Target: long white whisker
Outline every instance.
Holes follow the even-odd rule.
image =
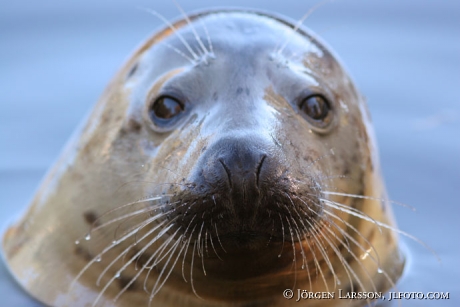
[[[343,193],[339,192],[327,191],[322,190],[321,192],[324,194],[342,196],[356,198],[372,200],[377,201],[382,201],[408,208],[413,211],[415,212],[416,208],[412,206],[402,203],[386,199],[382,199],[368,196],[353,194]]]
[[[328,234],[323,234],[323,238],[327,241],[333,250],[334,252],[340,260],[344,268],[349,280],[352,292],[354,291],[353,280],[350,275],[350,272],[353,276],[357,281],[363,290],[363,292],[365,288],[362,285],[361,281],[357,275],[354,271],[340,252],[335,244],[332,244],[327,235]]]
[[[124,236],[119,240],[116,243],[112,242],[112,244],[105,248],[104,248],[102,252],[101,252],[84,266],[82,270],[80,270],[80,271],[71,283],[70,288],[73,288],[77,280],[87,271],[89,267],[100,259],[103,255],[114,247],[118,245],[137,232],[137,229],[134,229],[134,230],[130,232]],[[159,223],[158,227],[162,225],[164,223]],[[152,218],[152,222],[154,220],[158,217],[155,217],[155,219]]]
[[[312,292],[312,282],[309,268],[307,259],[306,258],[305,251],[304,251],[302,242],[300,238],[299,232],[296,229],[296,234],[299,244],[301,248],[301,252],[303,260],[303,267],[305,267],[306,268],[309,282],[310,292]],[[293,222],[295,222],[294,219]]]
[[[279,252],[278,257],[281,257],[284,247],[285,239],[285,232],[284,223],[280,213],[278,213],[281,223],[283,237],[282,235],[282,245],[280,253]]]
[[[210,241],[212,248],[213,249],[215,254],[219,260],[223,261],[223,260],[219,255],[217,252],[213,242],[212,235],[210,235]]]
[[[307,11],[307,12],[297,23],[290,33],[290,34],[283,45],[280,48],[276,53],[281,54],[286,47],[290,42],[295,34],[307,18],[315,11],[324,4],[330,0],[326,0],[318,3]]]
[[[185,264],[185,260],[188,250],[188,248],[190,244],[194,231],[197,225],[195,224],[190,234],[189,238],[184,244],[186,245],[186,249],[184,253],[182,264],[182,275],[185,282],[187,282],[187,280],[185,276],[184,268]]]
[[[375,258],[371,255],[367,249],[366,249],[350,235],[345,231],[339,227],[334,223],[333,223],[340,232],[349,239],[367,255],[376,262],[377,265],[380,266],[380,261],[379,256],[376,249],[375,248],[372,243],[370,243],[368,239],[361,234],[356,228],[346,221],[329,211],[325,209],[324,208],[323,212],[341,221],[348,227],[354,231],[358,235],[368,244],[374,252],[376,256],[376,258]]]
[[[197,293],[197,292],[194,286],[193,279],[194,258],[195,254],[196,246],[197,243],[196,240],[195,240],[193,248],[191,263],[190,276],[192,290],[195,295],[199,298],[202,299]]]
[[[286,220],[288,224],[291,237],[291,241],[293,250],[293,254],[294,270],[294,284],[291,289],[295,289],[295,287],[297,280],[297,271],[296,258],[297,258],[296,254],[295,243],[293,235],[293,231],[291,225],[289,221],[286,216]]]
[[[195,61],[191,58],[188,56],[183,52],[177,48],[171,45],[170,44],[163,41],[163,42],[160,43],[160,45],[164,45],[165,47],[169,48],[187,60],[192,64],[195,64]]]
[[[140,8],[154,15],[158,18],[162,20],[174,33],[183,44],[193,57],[196,61],[200,58],[193,50],[190,45],[178,31],[176,27],[164,17],[162,15],[155,11],[150,9],[142,8]]]
[[[203,51],[205,56],[207,54],[209,53],[209,52],[204,45],[195,28],[189,17],[178,3],[174,0],[172,0],[177,8],[178,8],[184,17],[188,24],[191,28],[196,40]],[[203,58],[205,62],[207,61],[205,57]]]
[[[145,291],[148,292],[147,285],[148,279],[150,275],[153,268],[161,262],[164,258],[170,254],[171,254],[163,268],[168,264],[172,254],[175,250],[180,242],[179,239],[173,244],[165,254],[164,252],[171,241],[173,241],[176,235],[182,227],[178,227],[178,228],[162,245],[163,247],[158,248],[149,258],[142,268],[142,270],[148,269],[144,282],[143,286]],[[157,281],[152,289],[152,293],[157,285],[158,281],[162,275],[162,273],[157,277]],[[183,236],[178,237],[181,239]],[[150,264],[153,260],[153,264]]]
[[[329,260],[329,257],[327,257],[326,253],[323,253],[323,256],[325,260],[328,264],[330,269],[333,274],[335,281],[334,285],[336,285],[337,277],[337,275],[336,275],[332,265]],[[289,199],[292,205],[292,208],[296,213],[299,217],[299,221],[300,220],[305,229],[307,229],[306,225],[303,223],[303,219],[301,217],[300,219],[300,215],[296,209],[291,197],[287,194],[286,195]],[[310,219],[305,219],[305,220],[309,225],[311,229],[311,231],[318,232],[318,230],[313,226],[309,220]],[[315,235],[314,238],[316,242],[319,243]],[[323,245],[319,244],[320,247]],[[291,213],[291,217],[292,219],[292,215]],[[326,287],[328,287],[327,284]]]
[[[361,214],[354,211],[358,211],[356,210],[351,210],[352,208],[348,207],[348,209],[344,207],[335,206],[334,204],[328,204],[328,206],[330,206],[339,210],[343,211],[352,215],[355,216],[379,226],[390,230],[407,237],[411,239],[420,244],[432,252],[432,254],[438,259],[439,263],[441,260],[435,251],[429,246],[425,243],[419,239],[404,231],[398,229],[386,224],[379,221],[373,219],[363,214]],[[329,200],[324,199],[320,199],[325,201],[327,202],[334,203],[336,203]]]
[[[331,230],[329,228],[325,228],[326,230],[327,231],[347,249],[350,255],[355,259],[358,264],[363,270],[367,276],[375,292],[377,292],[377,290],[374,282],[368,271],[365,267],[360,260],[352,250],[348,248],[344,242]],[[364,291],[365,291],[365,289],[361,289]]]
[[[337,202],[322,198],[319,198],[324,204],[328,206],[336,209],[340,211],[348,213],[357,217],[361,217],[361,218],[374,223],[374,224],[378,226],[380,233],[382,233],[382,228],[381,230],[380,226],[377,221],[368,215],[361,211],[355,208],[347,206]]]
[[[376,261],[379,266],[380,266],[380,261],[379,256],[374,246],[370,243],[368,239],[361,234],[354,226],[340,217],[327,210],[323,208],[323,212],[339,220],[345,224],[346,226],[350,228],[366,242],[372,249],[375,252],[377,259],[374,259],[374,257],[368,253],[369,252],[360,245],[356,240],[332,221],[331,221],[335,226],[342,234],[348,238],[359,247],[373,259]],[[320,215],[315,211],[311,209],[305,201],[298,197],[295,197],[305,204],[306,207],[315,214],[319,217]],[[313,202],[315,205],[320,206],[314,202]]]
[[[116,272],[115,276],[111,278],[102,289],[92,305],[94,307],[100,299],[107,289],[117,277],[116,276],[118,276],[139,256],[155,242],[164,234],[171,228],[174,226],[173,222],[177,218],[174,218],[174,219],[170,221],[170,225],[166,227],[148,243],[125,264]]]
[[[145,202],[150,201],[158,200],[166,196],[173,196],[171,195],[165,195],[163,196],[149,197],[144,199],[138,200],[118,207],[110,210],[106,212],[97,219],[94,221],[89,233],[96,231],[104,227],[114,223],[130,217],[150,211],[154,206],[141,209],[116,218],[95,227],[94,226],[100,219],[108,214],[112,213],[116,211],[133,205]]]
[[[186,245],[182,245],[182,246],[173,263],[171,267],[160,285],[159,284],[158,288],[156,283],[154,287],[154,290],[156,286],[157,287],[155,292],[152,289],[152,293],[149,300],[149,306],[153,298],[163,286],[164,284],[167,280],[172,272],[172,271],[178,260],[185,246]],[[176,250],[178,245],[181,241],[179,239],[175,244],[176,246],[171,254],[170,258],[169,258],[167,262],[168,264],[170,260],[175,251]],[[166,267],[166,264],[165,264],[160,275],[161,277]],[[160,276],[157,280],[157,283],[158,283]]]
[[[207,38],[208,44],[210,50],[210,54],[213,55],[214,55],[214,52],[212,42],[207,28],[205,24],[202,19],[203,18],[199,18],[200,22],[202,25],[205,32]]]
[[[222,243],[219,236],[217,228],[217,224],[216,223],[214,224],[217,238],[220,245],[223,251],[226,253],[226,251],[222,244]]]

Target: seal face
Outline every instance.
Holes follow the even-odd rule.
[[[339,292],[387,291],[400,276],[404,261],[399,253],[390,208],[384,201],[386,192],[380,175],[374,140],[365,103],[342,67],[329,50],[310,32],[278,17],[259,12],[240,10],[217,10],[192,15],[158,32],[137,51],[110,84],[84,128],[70,144],[59,162],[48,175],[25,217],[5,234],[3,245],[6,259],[14,276],[34,297],[51,306],[126,306],[155,304],[161,306],[283,306],[294,302],[282,297],[283,289],[303,289],[311,292],[328,291],[337,299],[309,301],[311,305],[362,305],[370,300],[337,300]]]

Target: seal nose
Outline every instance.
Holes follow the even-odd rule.
[[[227,175],[228,183],[231,189],[235,188],[237,189],[249,184],[254,186],[256,189],[259,185],[260,171],[267,155],[251,148],[243,148],[237,145],[235,150],[224,154],[217,159],[221,164]]]
[[[218,158],[218,161],[222,166],[227,176],[227,181],[232,192],[244,192],[247,190],[253,190],[254,193],[258,193],[261,171],[265,160],[267,156],[264,152],[250,148],[246,148],[238,144],[235,149],[224,154]]]
[[[265,187],[270,185],[270,180],[273,167],[273,162],[269,155],[269,144],[261,140],[253,138],[231,138],[227,137],[218,141],[208,148],[199,163],[199,168],[192,177],[192,181],[204,189],[200,192],[206,195],[218,195],[220,199],[225,199],[222,205],[238,216],[249,216],[254,214],[260,202]]]

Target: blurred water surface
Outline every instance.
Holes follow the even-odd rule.
[[[326,4],[309,18],[306,24],[326,40],[341,57],[363,94],[367,97],[378,139],[382,166],[391,198],[418,208],[416,213],[404,208],[394,207],[400,228],[418,237],[436,250],[443,262],[438,263],[433,255],[418,243],[403,239],[409,251],[408,271],[400,283],[399,291],[449,291],[451,299],[442,301],[403,300],[402,306],[460,306],[459,262],[460,254],[460,216],[458,191],[460,183],[460,1],[375,1],[340,0]],[[3,1],[0,5],[0,185],[0,225],[4,226],[12,222],[28,203],[46,170],[54,161],[72,131],[96,101],[110,78],[139,43],[160,26],[161,22],[137,7],[153,8],[170,19],[180,14],[171,1],[116,0],[98,1],[83,0],[70,2],[49,0],[45,1]],[[298,19],[317,2],[296,0],[272,1],[251,0],[223,1],[197,0],[181,4],[186,11],[215,6],[235,6],[261,8]],[[40,306],[16,286],[0,262],[0,295],[3,306]]]

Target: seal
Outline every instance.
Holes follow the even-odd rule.
[[[368,303],[380,293],[394,286],[404,267],[404,258],[399,251],[397,231],[380,172],[376,146],[365,101],[332,51],[310,31],[282,17],[262,12],[242,9],[220,9],[191,14],[158,31],[137,50],[111,82],[86,123],[74,136],[57,163],[48,174],[23,218],[6,232],[3,239],[3,253],[14,278],[34,297],[49,306],[281,306],[303,303],[312,306],[358,306]],[[303,299],[295,303],[297,290],[303,293],[330,293],[329,299]],[[366,292],[376,295],[352,296],[345,294]]]

